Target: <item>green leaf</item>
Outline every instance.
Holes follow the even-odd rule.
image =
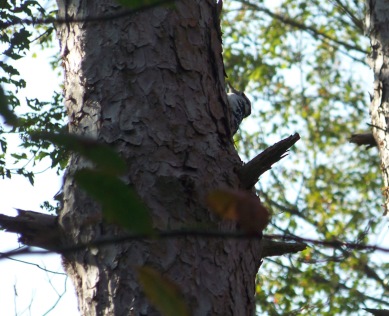
[[[112,148],[93,139],[65,133],[43,133],[41,132],[32,134],[31,138],[46,140],[58,146],[63,147],[69,151],[76,152],[80,154],[91,161],[96,164],[96,167],[109,173],[116,174],[120,174],[124,172],[126,168],[126,165],[124,161]]]
[[[17,125],[18,119],[16,115],[9,109],[7,97],[2,87],[0,85],[0,115],[4,117],[6,125],[7,124],[12,125],[12,126]]]
[[[25,175],[28,179],[31,185],[33,186],[34,184],[34,180],[35,176],[34,173],[30,172],[27,172]]]
[[[148,267],[139,267],[138,270],[140,284],[142,285],[144,293],[157,310],[164,316],[176,316],[178,315],[183,316],[190,315],[190,313],[187,305],[183,298],[182,294],[177,285],[172,281],[166,277],[162,276],[159,272],[152,268]]]
[[[11,153],[11,156],[16,159],[19,160],[23,159],[27,159],[27,157],[26,153],[19,154],[15,153]]]
[[[75,177],[76,182],[92,197],[101,204],[104,218],[109,222],[120,226],[134,232],[148,234],[152,233],[152,223],[149,211],[141,201],[135,192],[120,180],[116,177],[102,172],[88,169],[84,169],[76,172]]]

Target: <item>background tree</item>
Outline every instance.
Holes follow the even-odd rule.
[[[364,3],[353,1],[335,1],[324,4],[318,1],[281,1],[278,7],[269,2],[251,1],[225,1],[222,28],[224,35],[224,59],[227,74],[232,82],[249,91],[250,97],[256,100],[253,111],[257,118],[250,121],[250,133],[246,132],[236,138],[238,148],[247,159],[285,135],[298,131],[302,138],[288,159],[288,164],[284,163],[273,169],[270,175],[263,177],[258,188],[261,197],[273,211],[272,230],[279,233],[306,236],[327,240],[337,239],[353,241],[359,243],[374,242],[373,233],[382,230],[380,180],[377,169],[378,159],[376,150],[364,151],[347,144],[348,136],[359,129],[365,129],[368,117],[365,82],[359,77],[369,45],[363,36]],[[269,314],[290,313],[330,315],[356,313],[362,307],[380,306],[385,307],[387,303],[382,297],[387,288],[384,278],[387,273],[387,265],[375,261],[375,254],[343,247],[330,250],[312,245],[311,249],[304,252],[298,259],[287,257],[266,260],[261,269],[267,270],[257,280],[258,309]],[[44,144],[49,150],[49,143],[32,143],[29,139],[27,145],[37,144],[39,149]],[[43,127],[46,123],[38,118],[35,123],[41,122]],[[127,94],[125,89],[117,95]]]

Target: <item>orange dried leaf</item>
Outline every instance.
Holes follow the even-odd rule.
[[[248,232],[260,232],[264,230],[270,221],[270,213],[262,204],[259,198],[250,192],[239,190],[229,190],[226,189],[222,190],[216,190],[210,193],[207,200],[208,206],[216,213],[224,219],[233,220],[239,224],[240,228]]]
[[[191,314],[188,307],[178,286],[170,279],[162,275],[156,270],[150,267],[137,267],[138,273],[139,281],[142,286],[143,290],[147,297],[157,310],[164,316],[174,316],[178,315],[183,316],[188,316]]]
[[[208,195],[207,202],[208,206],[217,214],[221,217],[225,219],[232,220],[238,220],[238,215],[236,211],[237,202],[237,198],[233,193],[233,191],[225,190],[215,190]]]

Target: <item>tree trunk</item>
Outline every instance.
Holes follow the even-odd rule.
[[[220,187],[239,188],[240,182],[234,170],[241,162],[230,138],[225,116],[227,103],[224,87],[224,73],[217,4],[214,0],[183,0],[175,2],[175,7],[156,7],[118,18],[99,20],[91,17],[114,15],[125,10],[113,1],[59,1],[59,18],[85,20],[57,25],[65,73],[65,102],[69,114],[69,132],[96,138],[115,147],[128,163],[128,171],[123,178],[138,194],[151,211],[154,228],[166,230],[205,225],[214,229],[235,231],[235,224],[222,222],[208,211],[205,205],[207,192]],[[261,243],[257,241],[195,238],[188,237],[179,239],[138,241],[112,245],[67,254],[64,260],[66,270],[74,282],[82,315],[158,315],[142,292],[134,268],[138,266],[151,266],[178,284],[193,315],[251,315],[254,311],[254,283],[261,256]],[[65,240],[69,245],[119,235],[121,229],[92,220],[100,217],[100,207],[81,191],[72,178],[74,171],[86,166],[87,162],[74,153],[70,160],[64,184],[64,208],[60,215],[60,224],[67,233]]]
[[[374,89],[373,98],[370,106],[370,110],[373,134],[379,149],[381,160],[381,167],[383,178],[384,186],[382,190],[385,199],[384,206],[384,214],[387,214],[389,209],[389,117],[389,40],[389,30],[387,26],[389,23],[389,5],[388,1],[380,0],[368,0],[367,5],[366,28],[370,38],[372,50],[369,60],[374,73]]]

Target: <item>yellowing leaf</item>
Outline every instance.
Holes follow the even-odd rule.
[[[262,232],[268,224],[270,220],[270,213],[262,204],[257,196],[250,192],[239,190],[223,189],[225,190],[215,190],[208,195],[207,203],[210,208],[222,218],[235,221],[239,224],[240,228],[248,232]]]
[[[208,195],[207,203],[210,208],[221,217],[225,219],[238,221],[237,208],[237,199],[236,195],[232,194],[232,191],[222,190],[215,190]]]
[[[138,270],[139,280],[147,297],[156,309],[164,316],[189,316],[190,314],[189,310],[177,285],[172,281],[166,277],[162,276],[159,272],[152,268],[148,267],[139,267]]]

